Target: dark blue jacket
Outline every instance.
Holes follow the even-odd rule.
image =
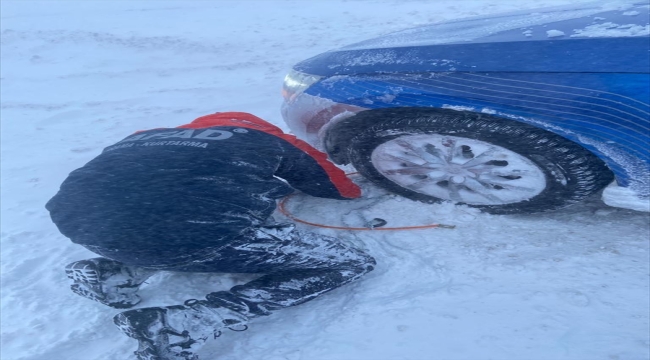
[[[346,178],[342,171],[326,160],[325,155],[292,136],[283,134],[280,129],[248,113],[218,113],[200,118],[184,126],[138,132],[107,148],[93,160],[71,173],[61,186],[60,190],[46,205],[54,222],[62,233],[73,241],[93,249],[103,249],[102,255],[110,257],[110,252],[120,253],[131,252],[131,263],[138,265],[138,258],[142,258],[142,265],[152,262],[153,247],[157,264],[171,263],[203,249],[218,249],[247,229],[261,224],[276,210],[276,200],[290,194],[296,189],[313,196],[338,199],[353,198],[360,196],[359,188]]]

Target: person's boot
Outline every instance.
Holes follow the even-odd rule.
[[[76,294],[114,308],[129,308],[134,306],[142,300],[136,293],[143,282],[157,271],[155,271],[126,265],[119,262],[103,258],[95,258],[91,259],[74,262],[66,266],[65,270],[67,277],[75,281],[71,286],[71,290]]]
[[[184,305],[145,308],[126,311],[114,316],[114,322],[122,332],[128,336],[138,340],[139,346],[135,353],[139,360],[197,360],[198,356],[195,352],[202,347],[209,337],[218,337],[223,329],[227,328],[236,331],[242,331],[247,329],[248,318],[244,315],[228,308],[214,305],[204,300],[187,300]]]

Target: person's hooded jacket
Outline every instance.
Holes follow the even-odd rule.
[[[327,160],[326,155],[291,135],[284,134],[278,127],[248,113],[226,112],[201,117],[190,123],[176,128],[162,128],[138,132],[107,148],[93,160],[71,173],[61,186],[60,190],[46,205],[54,222],[62,233],[73,241],[93,249],[103,248],[103,254],[130,252],[137,263],[138,253],[154,245],[166,259],[158,259],[161,264],[205,248],[220,248],[248,228],[261,225],[276,208],[276,200],[290,194],[296,189],[313,196],[337,199],[360,197],[360,189],[346,177],[344,173]]]

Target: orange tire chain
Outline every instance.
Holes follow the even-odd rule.
[[[377,227],[373,228],[363,227],[348,227],[334,226],[310,222],[298,218],[291,214],[286,208],[289,199],[293,197],[295,194],[286,197],[281,200],[278,205],[279,211],[284,215],[294,221],[312,226],[331,229],[361,231],[388,231],[411,230],[422,229],[439,228],[454,229],[456,225],[432,224],[415,226],[395,227]]]

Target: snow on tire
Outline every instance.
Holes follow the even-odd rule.
[[[493,214],[529,213],[557,209],[579,201],[603,188],[613,180],[613,175],[603,162],[583,147],[555,134],[523,123],[478,113],[440,109],[404,108],[393,108],[364,111],[354,116],[357,123],[374,124],[352,139],[349,149],[349,159],[359,172],[374,183],[392,192],[414,200],[432,202],[447,200],[479,208]]]

